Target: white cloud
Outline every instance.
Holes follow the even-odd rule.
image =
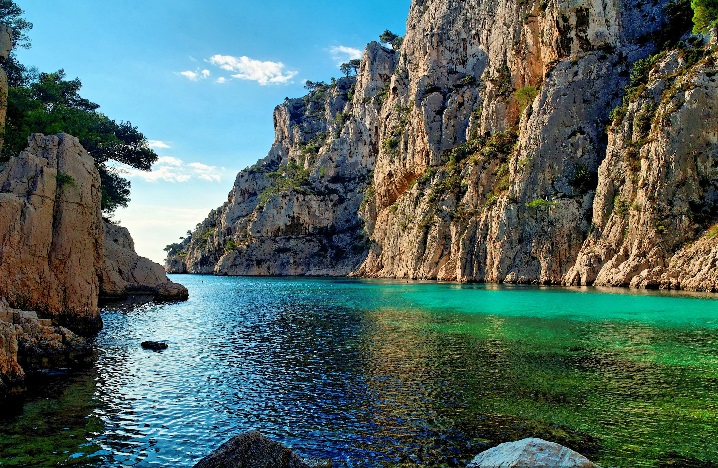
[[[161,156],[163,157],[159,157],[155,164],[156,165],[182,166],[184,164],[183,163],[180,159],[169,156]]]
[[[198,68],[194,71],[189,70],[180,72],[178,73],[192,81],[198,81],[202,79],[206,79],[210,77],[211,73],[210,70],[206,69],[201,70]]]
[[[142,171],[123,164],[116,164],[115,167],[124,175],[131,178],[137,178],[142,179],[148,182],[156,182],[160,181],[176,183],[180,183],[187,182],[193,179],[199,179],[211,182],[221,182],[224,169],[197,162],[193,162],[186,164],[180,159],[169,156],[164,156],[158,158],[151,171]]]
[[[333,60],[339,65],[353,59],[361,59],[363,52],[360,50],[355,48],[339,45],[341,46],[333,46],[329,48],[330,55],[331,55]]]
[[[148,143],[150,148],[154,148],[165,149],[172,148],[168,144],[160,140],[149,140]]]
[[[226,83],[226,78],[224,77],[219,77],[216,81],[216,83],[221,84],[222,84]]]
[[[198,73],[191,71],[183,71],[178,73],[183,76],[184,76],[190,80],[193,81],[198,81],[199,77]]]
[[[209,181],[213,181],[217,182],[221,181],[221,173],[219,169],[215,166],[211,166],[196,162],[190,163],[187,165],[193,170],[194,174],[201,179]]]
[[[261,85],[289,83],[296,76],[298,72],[285,69],[285,65],[281,62],[261,61],[244,56],[238,57],[216,54],[209,59],[210,63],[224,70],[233,72],[231,76],[235,78],[240,79],[255,81]]]

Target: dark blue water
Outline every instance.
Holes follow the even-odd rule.
[[[502,442],[534,435],[568,445],[609,466],[656,466],[667,463],[702,465],[718,461],[718,448],[713,442],[718,431],[718,302],[713,297],[638,293],[609,294],[589,289],[582,290],[357,280],[237,278],[176,276],[191,291],[188,303],[108,306],[103,311],[105,327],[97,339],[99,361],[91,371],[43,379],[43,389],[32,393],[24,405],[8,409],[0,421],[0,461],[3,465],[190,466],[233,435],[255,429],[297,450],[303,457],[331,459],[336,466],[462,466],[481,450]],[[145,340],[165,340],[170,348],[160,353],[142,350],[139,343]]]

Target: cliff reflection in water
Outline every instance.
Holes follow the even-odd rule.
[[[602,464],[613,466],[654,466],[660,463],[695,464],[718,462],[718,448],[707,443],[718,429],[718,353],[718,310],[716,299],[650,294],[598,294],[585,290],[330,279],[231,278],[188,276],[181,278],[191,291],[189,302],[177,304],[141,304],[126,308],[109,306],[102,312],[106,327],[97,339],[99,358],[94,373],[64,378],[65,386],[47,401],[31,400],[19,414],[8,417],[0,432],[0,462],[5,464],[54,463],[61,460],[98,466],[189,466],[231,436],[254,428],[297,450],[302,456],[334,460],[335,466],[459,466],[490,445],[531,436],[552,440],[583,452]],[[156,353],[140,349],[141,340],[167,340],[169,349]],[[76,434],[71,444],[64,433]],[[47,429],[33,430],[40,421]]]

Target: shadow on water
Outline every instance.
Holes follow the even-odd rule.
[[[177,304],[107,304],[102,312],[106,327],[97,338],[99,359],[93,372],[53,378],[44,383],[44,393],[28,396],[13,414],[3,416],[4,427],[0,428],[0,462],[8,465],[72,463],[100,466],[189,466],[233,435],[255,428],[307,457],[333,460],[335,466],[463,466],[476,454],[499,443],[533,436],[562,443],[608,466],[709,466],[718,459],[718,448],[712,444],[718,423],[718,301],[681,296],[603,294],[582,290],[325,279],[227,278],[184,276],[179,279],[190,288],[190,301]],[[143,340],[165,340],[170,348],[157,354],[140,348]]]

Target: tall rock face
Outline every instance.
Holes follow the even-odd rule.
[[[306,98],[288,100],[274,110],[276,138],[269,155],[253,166],[239,173],[227,203],[215,210],[181,243],[170,246],[167,265],[168,272],[211,273],[222,275],[345,275],[356,269],[366,255],[366,242],[361,232],[363,224],[358,214],[364,196],[363,192],[371,176],[373,143],[376,130],[366,125],[366,120],[356,119],[357,107],[366,107],[358,97],[361,91],[354,78],[342,78],[332,85],[319,84]],[[386,70],[375,70],[388,79],[392,72],[390,64]],[[392,59],[393,54],[387,54],[376,44],[376,53]]]
[[[625,102],[608,133],[609,139],[607,155],[599,170],[599,182],[594,205],[592,230],[567,278],[567,283],[658,288],[676,288],[718,291],[718,226],[714,224],[718,218],[718,51],[707,49],[683,49],[661,53],[645,63],[643,76],[635,78],[630,98]]]
[[[548,284],[600,284],[715,289],[715,275],[710,272],[713,232],[710,228],[718,219],[712,205],[717,174],[712,168],[716,150],[713,67],[707,47],[690,41],[656,59],[655,53],[690,29],[690,5],[685,0],[636,2],[561,1],[414,0],[408,17],[406,38],[397,52],[373,43],[367,47],[355,85],[347,79],[315,90],[302,100],[289,100],[275,110],[276,140],[268,157],[239,175],[226,205],[214,211],[184,242],[170,246],[166,268],[174,272],[229,274],[353,274],[358,276]],[[638,96],[625,97],[624,88],[635,90],[630,71],[645,66],[650,55],[651,72]],[[701,281],[691,280],[684,271],[700,272]],[[611,114],[611,109],[626,107],[622,116]],[[678,197],[664,208],[666,197]],[[623,199],[634,208],[623,211]]]
[[[41,316],[54,319],[58,323],[83,334],[93,334],[103,326],[97,306],[99,290],[98,272],[103,259],[100,177],[93,160],[74,137],[68,135],[46,136],[36,134],[30,138],[28,148],[18,157],[12,158],[0,173],[0,280],[0,297],[5,297],[12,308],[37,311]]]
[[[620,89],[626,84],[631,63],[655,50],[651,39],[663,25],[663,2],[536,2],[438,1],[413,2],[396,74],[392,78],[390,99],[381,111],[385,125],[374,175],[374,199],[364,212],[373,242],[371,252],[358,273],[362,275],[469,281],[561,283],[583,243],[590,225],[596,173],[607,148],[605,129],[610,109],[620,102]]]
[[[126,229],[102,221],[100,177],[93,159],[82,147],[76,138],[65,134],[50,136],[35,134],[30,137],[27,149],[0,169],[0,396],[22,389],[25,373],[48,368],[85,366],[95,357],[91,341],[84,337],[97,333],[102,326],[97,297],[120,298],[137,293],[154,295],[156,299],[173,300],[187,299],[187,289],[169,281],[162,267],[135,254],[133,241]]]

